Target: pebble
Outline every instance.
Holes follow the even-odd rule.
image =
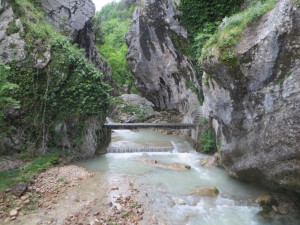
[[[17,209],[14,209],[10,211],[9,214],[11,217],[17,216],[19,212],[18,211]]]
[[[157,219],[155,215],[153,215],[151,219],[153,225],[154,224],[158,224],[158,223]]]
[[[23,201],[29,198],[29,196],[27,195],[25,195],[21,197],[21,201],[22,199]]]

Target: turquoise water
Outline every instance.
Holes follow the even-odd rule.
[[[207,168],[200,166],[200,159],[207,156],[196,152],[185,139],[170,135],[165,135],[157,132],[147,131],[143,131],[135,132],[127,130],[122,130],[113,132],[111,145],[116,144],[122,148],[122,143],[133,146],[135,145],[146,144],[147,146],[172,145],[174,148],[172,152],[154,153],[111,153],[80,163],[80,165],[94,171],[98,171],[107,172],[111,174],[126,175],[134,175],[136,178],[136,185],[140,184],[139,189],[147,194],[147,198],[151,200],[151,209],[155,214],[159,221],[163,221],[166,225],[275,225],[300,225],[299,219],[296,215],[278,216],[266,219],[257,215],[261,208],[255,203],[255,199],[260,196],[268,193],[263,189],[230,178],[224,170],[220,168]],[[160,163],[181,163],[191,166],[191,169],[187,171],[178,171],[158,168],[143,164],[139,160],[141,159],[149,159],[156,160]],[[216,186],[221,194],[217,197],[202,197],[189,194],[194,188],[203,185]]]

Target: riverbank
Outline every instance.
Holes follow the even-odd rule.
[[[118,177],[109,176],[104,173],[92,173],[81,167],[74,165],[58,167],[51,168],[40,174],[28,185],[28,189],[19,198],[8,191],[2,193],[0,203],[2,216],[0,224],[10,224],[14,225],[25,224],[61,224],[65,225],[70,224],[139,224],[143,219],[143,215],[145,211],[141,204],[135,200],[139,191],[134,186],[130,177]]]
[[[170,225],[195,224],[214,225],[232,225],[241,220],[240,225],[274,225],[300,225],[299,211],[293,205],[290,199],[280,194],[275,194],[271,191],[235,180],[229,177],[223,169],[202,166],[203,159],[207,159],[207,156],[194,151],[185,139],[170,135],[166,135],[151,131],[117,131],[113,133],[112,143],[141,143],[153,146],[171,144],[175,149],[171,152],[167,152],[107,154],[64,166],[50,168],[36,176],[28,183],[28,189],[18,197],[14,197],[11,190],[3,193],[0,204],[2,216],[0,224],[11,224],[15,225],[28,224],[82,224],[86,225],[105,224],[132,224],[147,225],[151,224]],[[207,186],[214,192],[209,196],[201,196],[202,186]],[[258,197],[268,202],[268,207],[259,207]]]

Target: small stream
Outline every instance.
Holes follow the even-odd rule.
[[[152,131],[140,131],[136,132],[127,130],[115,130],[112,135],[112,141],[109,147],[114,152],[121,152],[119,153],[109,153],[100,157],[80,163],[80,165],[94,171],[99,171],[118,176],[129,176],[134,177],[134,183],[144,195],[144,199],[148,204],[148,209],[156,215],[159,224],[174,225],[283,225],[299,225],[300,218],[296,215],[276,216],[268,219],[257,214],[261,209],[255,202],[256,197],[269,193],[263,189],[230,178],[224,170],[220,168],[206,168],[200,166],[200,159],[207,156],[196,152],[187,141],[182,138],[171,135],[166,135]],[[187,171],[176,171],[152,167],[141,163],[138,159],[154,159],[161,163],[180,163],[190,165],[191,169]],[[195,186],[208,185],[217,187],[221,193],[218,197],[202,197],[189,194]],[[144,224],[151,224],[150,220]],[[126,151],[130,151],[130,153],[123,153]]]

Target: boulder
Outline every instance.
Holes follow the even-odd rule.
[[[140,122],[151,118],[158,114],[158,113],[154,111],[153,107],[155,105],[146,99],[136,94],[124,94],[119,97],[119,100],[113,108],[110,114],[111,119],[112,119],[116,121],[126,122],[124,123]]]
[[[23,165],[24,164],[23,161],[20,160],[13,157],[3,156],[4,157],[0,157],[0,171],[2,171],[14,169],[19,167]]]
[[[209,196],[213,197],[218,196],[219,192],[219,191],[216,187],[212,186],[199,186],[195,188],[190,194],[202,196]]]
[[[18,216],[19,213],[17,209],[12,209],[9,213],[10,216],[13,217]]]
[[[271,206],[277,204],[276,200],[270,195],[262,195],[264,196],[259,196],[256,200],[255,202],[259,204],[261,206]]]
[[[200,165],[206,167],[210,168],[215,167],[219,166],[218,165],[218,162],[219,156],[216,152],[213,156],[210,156],[206,158],[201,158],[200,161]]]
[[[27,184],[23,182],[22,182],[15,184],[11,189],[11,193],[16,196],[19,197],[27,190]]]
[[[194,91],[199,87],[195,71],[192,63],[179,47],[187,43],[187,31],[181,26],[176,18],[177,14],[173,0],[146,0],[142,2],[142,6],[137,8],[134,13],[132,25],[126,38],[128,46],[127,59],[128,65],[137,80],[137,88],[142,94],[145,97],[155,105],[155,107],[161,110],[170,110],[175,109],[185,114],[189,109],[198,107],[200,105],[197,95]]]
[[[300,8],[296,7],[293,0],[281,0],[276,4],[275,8],[265,14],[243,32],[240,41],[233,49],[238,63],[231,65],[227,65],[221,61],[216,52],[211,58],[203,60],[202,65],[206,73],[203,79],[203,88],[205,99],[203,107],[204,115],[211,120],[216,133],[218,143],[221,147],[220,155],[223,166],[229,171],[232,176],[251,182],[260,183],[275,189],[285,189],[300,193],[300,125],[300,44]]]

